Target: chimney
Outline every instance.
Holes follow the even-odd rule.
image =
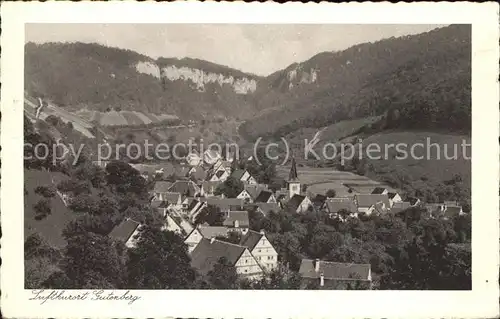
[[[325,274],[321,273],[320,278],[320,287],[323,287],[324,285],[324,275]]]
[[[264,229],[261,229],[260,232],[260,234],[265,235],[265,233]]]
[[[315,261],[315,272],[319,272],[320,263],[320,259],[318,258],[316,258]]]
[[[215,237],[211,237],[210,242],[212,245],[214,243],[215,239]]]
[[[237,220],[234,221],[234,226],[235,228],[239,228],[239,221]]]

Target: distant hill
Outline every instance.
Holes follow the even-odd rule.
[[[303,127],[319,128],[339,121],[370,116],[383,115],[387,117],[387,127],[462,130],[470,130],[471,122],[471,27],[466,25],[452,25],[422,34],[382,40],[375,43],[360,44],[340,52],[323,52],[302,63],[295,64],[266,78],[265,87],[261,85],[256,109],[262,111],[260,115],[241,126],[240,132],[250,140],[260,136],[282,136]]]
[[[83,110],[105,112],[112,110],[121,111],[136,111],[145,113],[174,115],[183,118],[196,119],[216,117],[244,118],[254,114],[253,107],[258,77],[253,75],[202,60],[186,59],[167,59],[163,58],[156,60],[129,50],[106,47],[98,44],[70,43],[52,43],[40,44],[28,43],[25,47],[25,88],[29,95],[34,97],[43,96],[60,106],[72,111]]]

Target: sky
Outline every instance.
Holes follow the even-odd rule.
[[[337,24],[321,25],[287,25],[197,24],[26,24],[26,42],[44,43],[49,42],[92,42],[114,47],[129,49],[153,58],[164,57],[186,57],[197,58],[224,65],[246,72],[264,76],[286,67],[293,63],[304,61],[321,52],[343,50],[356,44],[376,41],[386,38],[426,32],[441,25],[341,25]]]

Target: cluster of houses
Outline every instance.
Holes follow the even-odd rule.
[[[327,212],[331,218],[338,218],[344,220],[349,217],[357,217],[361,214],[378,214],[397,213],[418,205],[424,205],[417,199],[404,200],[397,192],[384,187],[376,187],[369,192],[360,192],[355,185],[347,186],[353,189],[352,195],[346,197],[332,198],[320,194],[312,198],[303,193],[293,158],[286,188],[273,191],[266,185],[258,184],[255,178],[247,171],[231,167],[231,161],[224,160],[217,154],[209,152],[201,159],[192,157],[185,166],[173,173],[164,169],[155,170],[154,175],[178,176],[175,181],[157,180],[151,193],[151,206],[159,211],[165,219],[164,229],[175,232],[183,237],[192,261],[192,266],[205,276],[221,258],[234,267],[240,276],[251,279],[261,278],[265,273],[278,267],[278,254],[264,232],[250,230],[249,211],[255,211],[265,216],[272,212],[284,211],[301,214],[318,210]],[[367,288],[371,287],[371,269],[369,264],[336,263],[327,261],[303,259],[299,271],[302,277],[304,286],[316,283],[325,289],[355,283]],[[127,218],[109,234],[113,238],[124,241],[127,247],[135,247],[141,224]],[[234,198],[226,198],[222,195],[215,195],[217,187],[223,183],[230,176],[240,180],[245,188]],[[447,202],[440,204],[426,204],[425,206],[432,215],[449,216],[463,213],[461,208],[456,202]],[[224,219],[221,226],[212,226],[195,222],[200,213],[211,208],[223,213]],[[149,171],[136,167],[146,178],[150,178]],[[233,234],[237,234],[238,242],[228,240]]]

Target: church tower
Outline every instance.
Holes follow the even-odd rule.
[[[288,182],[287,180],[289,194],[289,198],[292,198],[294,195],[299,194],[300,196],[301,189],[301,185],[299,180],[298,177],[295,159],[292,157],[291,163],[291,167]]]

